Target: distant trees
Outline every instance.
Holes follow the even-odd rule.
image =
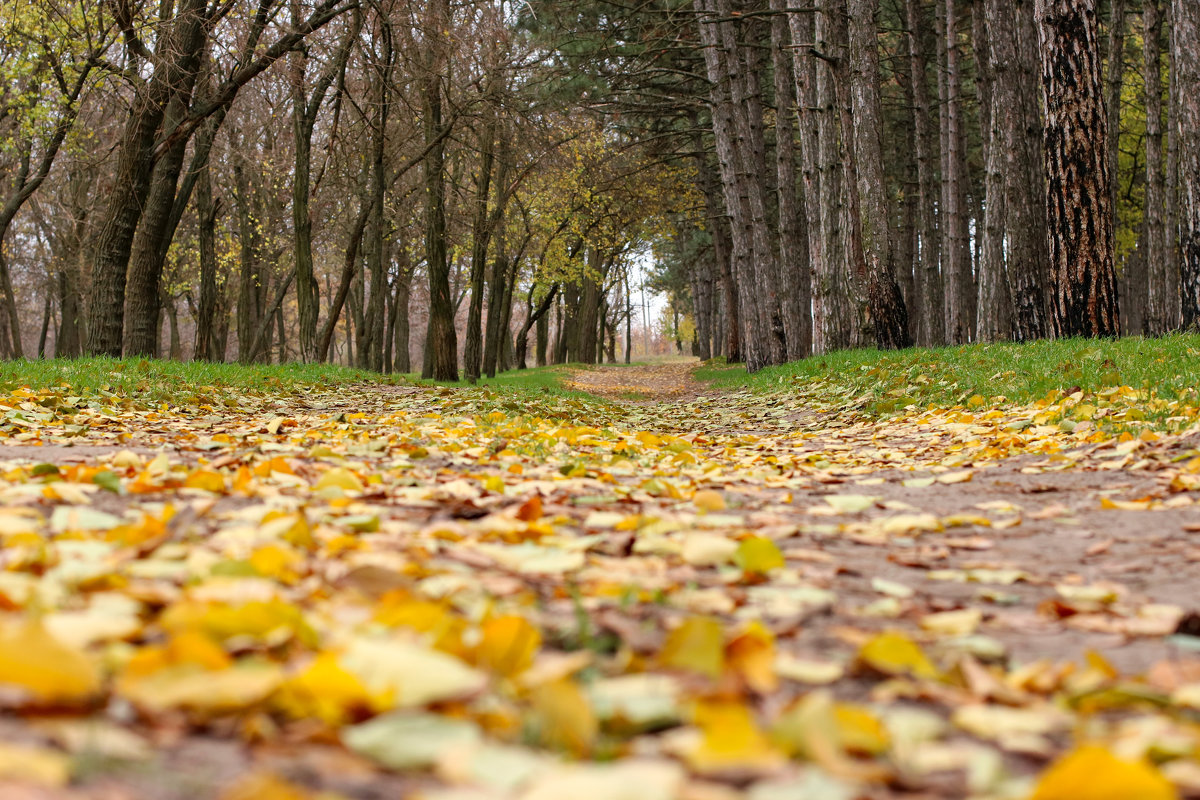
[[[321,360],[470,380],[520,364],[628,358],[634,325],[651,322],[640,295],[646,282],[666,294],[672,332],[695,337],[694,352],[744,362],[751,369],[842,348],[1168,332],[1200,317],[1200,175],[1196,4],[1177,0],[819,0],[798,6],[777,0],[652,0],[637,5],[591,0],[430,0],[419,5],[388,0],[180,0],[165,4],[70,0],[0,2],[0,356],[96,353],[258,361]]]

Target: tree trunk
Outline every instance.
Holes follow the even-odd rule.
[[[310,209],[312,136],[319,112],[326,95],[336,79],[343,73],[350,51],[361,31],[364,16],[357,11],[335,55],[318,78],[310,97],[306,92],[305,79],[307,52],[301,48],[294,53],[290,75],[294,145],[292,200],[293,236],[296,270],[298,333],[301,359],[307,362],[315,359],[319,305],[319,286],[313,273],[312,224]],[[300,23],[299,3],[292,2],[293,25]]]
[[[507,292],[506,278],[509,266],[508,256],[501,250],[494,258],[488,288],[488,298],[487,321],[483,359],[483,372],[490,378],[495,376],[499,359],[501,333],[501,320],[504,312],[502,304]]]
[[[485,268],[491,235],[489,205],[497,142],[498,110],[490,97],[485,103],[485,117],[478,134],[479,164],[475,182],[474,209],[472,219],[472,246],[469,282],[470,298],[465,334],[463,370],[465,379],[474,384],[480,378],[483,356],[483,308],[485,288]]]
[[[387,180],[385,162],[385,152],[389,115],[394,54],[392,28],[385,15],[379,15],[379,28],[375,33],[375,39],[380,42],[381,51],[372,71],[371,79],[376,92],[374,118],[370,126],[371,162],[369,189],[370,212],[363,246],[366,264],[364,284],[369,277],[370,293],[362,328],[358,362],[360,367],[379,372],[383,371],[383,341],[385,337],[385,307],[388,288],[385,266],[385,196]]]
[[[795,113],[796,99],[790,37],[786,12],[786,0],[771,0],[771,7],[776,13],[771,22],[771,49],[775,100],[776,170],[781,307],[787,342],[786,358],[790,361],[805,358],[811,351],[812,328],[811,313],[811,267],[807,231],[803,221],[807,215],[804,198],[797,190],[795,144]]]
[[[913,102],[914,140],[917,170],[918,216],[918,264],[916,268],[920,273],[918,297],[913,312],[919,316],[916,331],[917,344],[927,347],[941,344],[945,337],[944,294],[938,260],[938,249],[935,212],[936,200],[934,155],[938,145],[934,137],[928,84],[925,33],[928,21],[920,0],[906,0],[906,12]]]
[[[449,282],[449,266],[447,255],[445,148],[442,135],[442,72],[447,62],[446,30],[450,19],[449,0],[431,0],[425,33],[430,42],[425,60],[425,78],[421,83],[424,139],[429,150],[424,161],[425,203],[425,244],[430,296],[429,316],[426,339],[427,361],[421,377],[444,381],[458,381],[456,326]]]
[[[1111,208],[1114,213],[1118,206],[1118,192],[1119,146],[1120,114],[1125,63],[1126,15],[1126,0],[1111,0],[1109,25],[1106,105],[1109,134],[1106,155],[1111,179]]]
[[[1014,23],[1015,70],[1017,114],[1010,120],[1006,140],[1010,156],[1006,186],[1006,232],[1009,240],[1008,267],[1010,294],[1014,308],[1014,336],[1019,341],[1031,341],[1049,336],[1051,332],[1048,292],[1049,284],[1044,160],[1042,141],[1042,113],[1039,101],[1039,76],[1038,35],[1032,0],[1017,2],[1011,18]],[[1006,36],[1002,43],[1006,46],[1009,40]]]
[[[985,56],[989,63],[992,77],[992,94],[980,99],[980,105],[990,107],[990,128],[985,131],[988,142],[985,178],[985,207],[978,277],[978,316],[976,330],[976,341],[992,342],[1011,339],[1013,331],[1013,307],[1004,246],[1008,237],[1008,190],[1014,170],[1013,148],[1019,135],[1020,103],[1015,41],[1016,27],[1012,4],[1003,0],[986,0],[985,11],[989,53]]]
[[[1168,83],[1165,196],[1164,201],[1164,240],[1163,253],[1165,264],[1164,299],[1164,326],[1167,331],[1175,330],[1180,326],[1181,310],[1180,275],[1181,269],[1179,210],[1180,193],[1179,150],[1179,128],[1180,96],[1175,41],[1174,4],[1166,1],[1165,10],[1169,34],[1168,59]]]
[[[155,140],[169,100],[190,80],[205,39],[206,0],[182,0],[177,14],[164,34],[158,61],[150,78],[137,87],[120,142],[115,175],[100,229],[92,249],[91,311],[87,350],[90,354],[120,356],[122,352],[126,274],[132,244],[147,196],[154,163]]]
[[[410,316],[411,268],[406,241],[402,238],[398,238],[393,245],[397,254],[398,270],[395,282],[395,322],[393,328],[394,371],[403,374],[411,372],[410,349]]]
[[[163,261],[158,255],[168,248],[171,233],[171,216],[188,143],[187,138],[180,138],[154,164],[139,226],[132,244],[132,255],[129,263],[125,296],[126,325],[124,351],[126,355],[156,357],[159,353],[160,302]],[[167,107],[164,117],[164,126],[173,127],[186,116],[199,66],[199,53],[189,74],[178,86]]]
[[[1043,100],[1047,114],[1044,128],[1053,323],[1055,336],[1116,336],[1119,332],[1119,312],[1113,260],[1113,225],[1108,154],[1108,121],[1105,114],[1097,31],[1096,0],[1037,0],[1037,15],[1041,32]]]
[[[1160,0],[1143,0],[1143,26],[1144,92],[1147,116],[1145,141],[1146,159],[1146,177],[1144,203],[1144,223],[1141,249],[1144,255],[1147,296],[1145,320],[1145,332],[1154,335],[1166,333],[1166,276],[1167,260],[1165,254],[1165,191],[1163,167],[1163,149],[1161,59],[1162,18]]]
[[[206,164],[197,181],[196,200],[200,270],[200,280],[195,353],[196,360],[220,361],[215,354],[214,327],[218,301],[216,276],[217,268],[216,241],[216,221],[218,206],[213,197],[209,168]]]
[[[862,249],[861,284],[868,287],[868,305],[877,345],[881,349],[896,349],[910,346],[906,308],[898,285],[895,280],[882,150],[882,112],[879,88],[879,62],[876,20],[880,0],[849,0],[850,90],[855,125],[843,127],[843,135],[853,137],[853,156],[846,160],[852,165],[857,189],[857,202],[852,203],[852,222],[856,221]]]
[[[958,18],[955,0],[945,0],[944,11],[945,74],[943,103],[945,110],[943,193],[944,208],[941,217],[943,236],[942,252],[945,287],[947,337],[950,344],[965,344],[971,339],[971,309],[975,301],[972,285],[967,199],[966,154],[964,150],[960,69],[958,43]]]
[[[1190,0],[1173,0],[1173,52],[1178,84],[1178,116],[1176,123],[1179,153],[1179,172],[1181,189],[1180,238],[1181,257],[1180,288],[1182,303],[1182,322],[1185,328],[1194,329],[1200,322],[1200,5]]]

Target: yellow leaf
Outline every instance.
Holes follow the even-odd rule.
[[[943,484],[954,484],[968,482],[973,479],[974,472],[971,470],[963,470],[959,471],[945,473],[937,476],[937,482]]]
[[[212,470],[198,469],[189,475],[184,484],[186,488],[199,489],[215,493],[220,493],[224,491],[225,487],[225,477],[218,472]]]
[[[475,650],[476,664],[504,677],[513,677],[528,669],[541,643],[541,634],[526,618],[516,615],[489,618],[481,627],[481,639]]]
[[[739,674],[750,688],[762,694],[774,691],[778,686],[778,678],[775,671],[775,640],[773,634],[758,622],[752,622],[745,630],[728,643],[725,654],[729,666]]]
[[[1060,758],[1041,775],[1031,800],[1177,800],[1178,794],[1168,780],[1151,764],[1145,761],[1127,761],[1117,757],[1104,747],[1086,743],[1077,747]]]
[[[859,662],[879,672],[889,675],[909,675],[920,678],[938,678],[940,673],[916,643],[902,633],[890,631],[879,634],[863,645],[858,654]]]
[[[693,770],[702,773],[717,773],[727,770],[773,770],[786,762],[783,754],[773,746],[768,738],[759,727],[750,709],[741,703],[734,701],[711,701],[698,703],[694,712],[694,722],[703,735],[699,744],[684,755]]]
[[[100,689],[100,676],[95,666],[82,652],[68,648],[50,635],[38,621],[4,626],[0,633],[0,685],[16,689],[25,700],[37,705],[74,705],[85,702]]]
[[[573,681],[563,679],[536,687],[531,693],[531,701],[534,712],[540,724],[540,731],[543,742],[550,746],[565,749],[578,756],[587,755],[593,748],[600,727],[591,705],[586,696]]]
[[[824,498],[826,503],[840,513],[858,513],[872,507],[878,498],[873,496],[853,494],[829,495]]]
[[[143,677],[123,679],[119,685],[120,694],[144,710],[156,713],[172,709],[180,709],[211,714],[220,714],[247,709],[265,700],[283,681],[283,673],[279,667],[263,662],[249,662],[218,671],[201,670],[193,666],[173,666]]]
[[[974,608],[928,614],[921,619],[920,625],[923,630],[942,635],[951,636],[960,636],[970,634],[974,632],[982,620],[982,611]]]
[[[272,702],[296,719],[317,718],[331,726],[340,725],[360,711],[366,709],[373,709],[377,706],[360,680],[341,666],[335,654],[327,652],[319,654],[306,669],[286,680]]]
[[[659,663],[665,667],[694,672],[716,679],[720,678],[724,665],[723,635],[720,623],[715,619],[707,617],[691,617],[671,632],[658,656]]]
[[[1101,499],[1101,508],[1108,510],[1117,510],[1138,511],[1149,510],[1152,501],[1148,500],[1129,501],[1115,500],[1105,497]]]
[[[875,756],[884,753],[890,746],[890,738],[886,729],[877,717],[861,706],[847,703],[836,703],[834,707],[834,717],[840,741],[843,748],[850,752]]]
[[[709,512],[725,510],[726,506],[725,500],[722,494],[713,490],[702,490],[695,493],[692,499],[693,503],[698,509]]]
[[[363,490],[363,485],[359,478],[352,472],[346,468],[336,467],[328,470],[323,474],[314,487],[315,492],[330,488],[336,488],[345,491],[352,491],[359,492]]]
[[[1,743],[0,748],[0,782],[14,781],[39,785],[51,789],[60,789],[66,786],[70,777],[70,759],[63,754],[47,748]],[[24,796],[18,790],[18,796]]]
[[[773,569],[785,566],[785,560],[777,545],[770,539],[763,537],[751,537],[741,541],[734,555],[734,562],[744,571],[750,573],[764,574]]]
[[[259,575],[276,580],[281,583],[291,585],[299,579],[298,569],[305,563],[303,557],[291,549],[275,545],[269,545],[256,549],[249,558],[249,563]]]

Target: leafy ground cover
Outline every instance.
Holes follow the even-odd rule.
[[[220,798],[220,800],[419,797],[427,800],[775,800],[793,798],[1146,798],[1200,797],[1200,455],[1194,397],[1108,381],[997,390],[925,353],[904,388],[915,400],[882,412],[874,381],[845,364],[827,375],[802,366],[741,383],[697,381],[695,364],[570,369],[563,387],[480,386],[475,388],[369,381],[354,373],[232,371],[226,380],[153,363],[79,365],[89,383],[57,372],[0,396],[0,790],[5,798]],[[957,373],[960,387],[909,393]]]

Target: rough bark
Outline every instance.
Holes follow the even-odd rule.
[[[820,237],[823,258],[814,264],[814,353],[825,353],[851,346],[857,326],[850,300],[850,280],[843,234],[844,212],[843,169],[839,131],[841,124],[836,97],[834,72],[830,59],[844,58],[844,43],[835,24],[832,0],[820,0],[814,28],[815,50],[825,56],[815,63],[815,100],[817,136],[817,168],[819,176]]]
[[[881,349],[903,348],[912,344],[908,334],[907,313],[900,289],[895,280],[882,150],[882,112],[879,88],[879,62],[876,19],[879,9],[879,0],[849,0],[846,7],[849,13],[850,77],[849,89],[855,124],[844,128],[843,135],[853,137],[853,157],[847,159],[857,183],[857,202],[852,203],[852,221],[857,223],[862,250],[859,283],[867,287],[867,302],[877,346]]]
[[[1144,223],[1141,248],[1145,258],[1146,294],[1145,332],[1155,336],[1167,332],[1165,232],[1165,191],[1163,167],[1163,150],[1161,56],[1162,17],[1160,0],[1143,0],[1143,87],[1146,110]]]
[[[771,22],[771,50],[775,97],[776,171],[781,308],[786,338],[786,356],[788,360],[802,359],[811,352],[812,327],[811,314],[811,264],[808,242],[808,232],[803,221],[807,215],[805,197],[798,193],[796,170],[795,139],[795,112],[796,100],[790,36],[786,12],[786,0],[771,0],[771,9],[776,12]]]
[[[1007,229],[1009,237],[1008,270],[1010,293],[1014,307],[1014,336],[1019,341],[1031,341],[1049,336],[1051,332],[1048,291],[1049,283],[1045,189],[1045,174],[1042,138],[1042,112],[1039,100],[1040,70],[1037,28],[1032,0],[1018,0],[1014,7],[1018,116],[1010,122],[1010,159],[1007,186]]]
[[[140,221],[132,245],[125,292],[125,330],[124,353],[131,356],[157,356],[159,347],[161,284],[163,261],[158,254],[165,254],[172,233],[171,216],[188,143],[187,139],[181,139],[155,161]],[[195,52],[182,68],[187,70],[176,87],[165,111],[163,125],[174,126],[186,115],[200,67],[200,52]]]
[[[1179,128],[1178,124],[1180,103],[1178,72],[1176,61],[1174,6],[1172,2],[1165,2],[1165,9],[1169,43],[1167,48],[1169,80],[1168,85],[1165,180],[1166,194],[1164,200],[1164,255],[1165,265],[1164,298],[1164,328],[1169,331],[1177,329],[1180,325],[1181,309],[1180,285],[1179,210],[1180,193],[1179,168]]]
[[[943,28],[946,72],[942,84],[945,128],[943,135],[943,209],[941,215],[943,269],[945,288],[947,338],[950,344],[963,344],[971,339],[971,309],[975,300],[972,286],[970,244],[968,227],[966,156],[964,147],[960,57],[958,45],[958,17],[955,0],[944,0]]]
[[[943,343],[945,334],[944,294],[939,262],[935,212],[937,203],[935,153],[937,149],[928,86],[925,35],[928,25],[926,13],[920,0],[906,0],[906,12],[913,104],[914,144],[917,173],[917,204],[919,217],[917,239],[919,279],[915,281],[917,288],[917,301],[912,312],[917,315],[916,343],[926,347]]]
[[[445,30],[449,23],[450,13],[448,0],[431,0],[425,32],[429,42],[424,64],[425,76],[421,83],[424,140],[429,146],[424,162],[425,204],[425,245],[427,270],[429,278],[430,304],[426,343],[427,356],[422,372],[422,377],[445,381],[458,380],[457,339],[454,318],[454,306],[450,291],[446,236],[446,187],[444,138],[440,134],[443,122],[442,72],[446,67],[449,44],[446,40]]]
[[[1180,214],[1180,289],[1182,305],[1182,325],[1193,330],[1200,322],[1200,5],[1190,0],[1173,0],[1173,41],[1174,65],[1178,80],[1176,132],[1178,139],[1178,165],[1181,191]]]
[[[1044,129],[1053,331],[1056,336],[1116,336],[1119,332],[1119,311],[1113,257],[1113,217],[1108,155],[1108,120],[1105,114],[1095,0],[1037,0],[1036,10],[1041,34],[1043,102],[1047,112]]]
[[[182,85],[191,80],[192,61],[201,52],[205,36],[206,0],[182,0],[177,13],[164,33],[158,61],[149,79],[137,86],[120,142],[114,179],[98,234],[92,248],[91,271],[91,309],[87,350],[90,354],[120,356],[122,351],[126,273],[132,244],[149,188],[154,162],[156,137],[168,103]]]

